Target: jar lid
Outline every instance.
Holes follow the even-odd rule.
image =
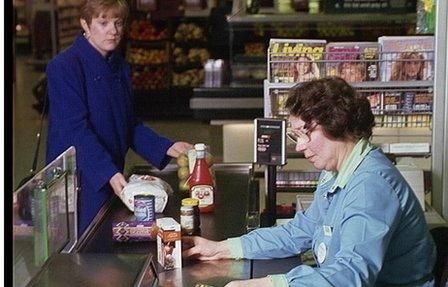
[[[199,205],[199,200],[195,198],[184,198],[186,199],[182,199],[181,203],[182,205],[195,206]]]
[[[194,145],[195,150],[200,151],[204,151],[206,149],[206,145],[203,143],[198,143]]]

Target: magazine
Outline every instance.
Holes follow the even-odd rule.
[[[275,83],[296,83],[303,82],[322,77],[324,72],[323,65],[323,60],[326,41],[322,40],[290,39],[270,39],[270,42],[268,52],[268,81]]]
[[[434,36],[384,36],[377,39],[381,46],[381,62],[381,77],[382,81],[406,81],[429,80],[433,79],[434,69]]]
[[[383,108],[382,93],[378,92],[361,92],[363,91],[359,92],[361,95],[366,97],[369,101],[372,112],[375,115],[380,114]]]
[[[326,45],[326,76],[338,76],[351,83],[355,82],[374,81],[379,80],[379,72],[378,68],[380,45],[376,42],[333,42]]]
[[[269,118],[287,118],[289,115],[289,113],[285,106],[287,98],[288,98],[290,89],[288,88],[280,88],[266,87],[266,79],[265,82],[264,105],[264,117]]]

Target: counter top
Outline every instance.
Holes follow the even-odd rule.
[[[246,164],[221,165],[217,164],[214,168],[217,186],[216,199],[216,208],[213,213],[201,214],[201,235],[211,240],[223,240],[227,238],[241,235],[246,232],[245,220],[248,200],[248,177],[250,165]],[[159,286],[193,286],[197,283],[205,283],[215,286],[223,286],[230,281],[238,279],[251,279],[251,260],[227,260],[208,262],[200,262],[183,258],[183,268],[166,271],[162,270],[161,266],[155,261],[159,275]],[[134,254],[152,254],[154,258],[157,258],[156,242],[138,242],[118,243],[112,241],[112,222],[127,220],[133,220],[133,215],[118,198],[114,197],[101,216],[95,219],[98,221],[96,227],[88,230],[84,240],[78,247],[80,254],[93,253]],[[180,201],[185,196],[178,189],[177,167],[171,165],[165,171],[160,171],[139,169],[133,172],[152,174],[167,181],[173,188],[174,194],[170,196],[163,214],[157,214],[156,217],[172,217],[179,222]]]
[[[182,260],[183,265],[182,269],[165,270],[157,263],[157,246],[156,241],[119,243],[112,240],[112,222],[134,219],[134,215],[127,208],[117,197],[113,197],[110,202],[106,204],[80,239],[74,253],[64,254],[56,254],[33,280],[32,286],[116,286],[141,286],[135,284],[146,274],[151,274],[151,270],[158,274],[158,286],[184,286],[191,287],[198,283],[208,284],[216,287],[223,286],[231,281],[261,277],[275,273],[285,273],[300,263],[299,257],[273,260],[235,260],[201,261],[186,258]],[[246,234],[246,214],[249,203],[249,177],[251,164],[216,164],[212,167],[215,173],[217,186],[216,199],[216,208],[213,213],[201,214],[201,235],[206,238],[214,240],[221,240]],[[134,168],[133,173],[154,175],[165,180],[173,187],[174,193],[170,196],[163,214],[157,214],[156,217],[172,217],[179,222],[180,201],[185,196],[178,188],[177,165],[170,165],[163,171],[159,171],[145,167]],[[147,260],[152,257],[156,269],[148,268]]]

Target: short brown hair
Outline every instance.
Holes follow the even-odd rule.
[[[305,128],[309,128],[313,121],[322,126],[326,135],[333,139],[352,139],[369,138],[372,134],[372,129],[374,125],[374,117],[369,102],[367,98],[359,94],[344,80],[338,77],[325,77],[327,78],[317,79],[307,82],[298,84],[291,89],[285,106],[289,111],[292,116],[300,117],[305,123]]]
[[[80,13],[80,18],[85,20],[89,26],[91,24],[92,18],[100,16],[103,13],[110,11],[112,12],[114,17],[118,17],[122,19],[126,22],[129,12],[129,8],[128,4],[126,0],[84,0]]]

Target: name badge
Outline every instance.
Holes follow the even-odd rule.
[[[324,225],[323,228],[325,237],[326,236],[327,236],[331,237],[332,235],[332,228],[333,227]]]
[[[317,250],[317,260],[319,264],[321,264],[325,261],[327,253],[327,248],[325,244],[326,243],[321,242],[318,247]]]

